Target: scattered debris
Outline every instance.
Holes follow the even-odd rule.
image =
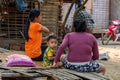
[[[110,58],[107,53],[104,53],[99,55],[99,60],[108,60]]]

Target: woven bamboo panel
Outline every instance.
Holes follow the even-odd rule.
[[[3,16],[3,20],[1,24],[0,23],[1,27],[2,28],[0,28],[2,32],[0,33],[5,33],[7,34],[7,38],[11,39],[16,38],[22,38],[22,36],[19,32],[20,31],[22,31],[23,32],[25,24],[26,24],[26,18],[27,18],[30,11],[32,9],[36,6],[39,5],[38,0],[31,0],[33,1],[29,0],[24,0],[29,3],[29,5],[26,12],[24,13],[17,12],[19,11],[14,7],[6,6],[6,9],[5,7],[7,14],[5,15],[1,15]],[[59,4],[59,0],[48,0],[50,1],[45,1],[47,2],[43,4],[45,5],[41,8],[41,10],[43,17],[42,24],[47,27],[49,28],[54,27],[54,29],[52,29],[52,33],[53,31],[56,35],[58,30],[57,29],[59,17],[59,6],[58,8]],[[21,36],[17,36],[20,35],[21,35]]]
[[[50,1],[46,1],[46,3],[42,9],[41,7],[42,15],[43,15],[42,24],[49,28],[51,32],[53,32],[58,35],[58,28],[59,14],[59,7],[58,6],[60,5],[56,3],[59,3],[59,0],[48,0]]]
[[[107,28],[109,24],[109,1],[111,0],[93,0],[93,3],[92,12],[93,10],[92,14],[95,24],[94,23],[95,28]]]
[[[15,40],[13,39],[17,40],[22,39],[24,40],[22,35],[21,32],[24,32],[24,28],[26,23],[26,20],[31,9],[36,8],[37,8],[41,9],[42,17],[42,25],[43,25],[49,28],[51,32],[54,32],[58,37],[59,26],[58,28],[59,14],[60,14],[59,9],[60,11],[59,6],[59,0],[49,0],[45,1],[44,5],[41,8],[39,1],[37,0],[24,0],[29,3],[29,7],[28,5],[27,9],[25,13],[22,13],[18,12],[18,11],[15,6],[12,6],[6,5],[6,7],[0,8],[0,12],[1,11],[4,13],[6,12],[7,14],[2,14],[2,19],[3,19],[1,23],[0,21],[0,33],[3,33],[8,34],[4,37],[2,38],[4,39],[8,39],[8,42],[5,44],[9,44],[8,45],[12,43],[9,43],[9,40]],[[17,44],[19,43],[14,43]],[[44,34],[43,35],[44,37]]]
[[[120,20],[120,8],[119,4],[120,6],[120,1],[118,0],[109,0],[111,1],[110,4],[111,2],[110,9],[111,7],[110,13],[111,15],[110,20],[115,19],[116,19]]]

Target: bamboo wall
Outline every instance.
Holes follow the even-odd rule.
[[[30,2],[30,5],[28,7],[27,12],[23,14],[24,13],[19,13],[15,7],[11,7],[7,6],[3,8],[0,7],[0,11],[6,12],[7,10],[8,14],[2,14],[2,21],[0,21],[0,34],[3,33],[7,34],[2,39],[0,38],[2,44],[3,39],[8,39],[9,40],[3,42],[8,44],[13,42],[15,43],[19,43],[22,39],[24,42],[24,40],[20,32],[21,31],[23,32],[26,21],[26,19],[29,13],[30,9],[34,8],[35,7],[40,8],[39,3],[33,1],[38,1],[36,0],[27,0],[25,1]],[[95,22],[95,28],[107,28],[111,19],[115,18],[120,20],[120,14],[119,16],[120,7],[118,5],[120,4],[119,0],[88,0],[87,4],[85,5],[88,12],[92,14],[92,16]],[[43,18],[42,19],[42,23],[45,27],[46,26],[53,32],[58,35],[61,40],[62,38],[62,34],[63,30],[61,26],[60,25],[59,21],[63,21],[68,9],[70,5],[70,0],[68,0],[64,1],[65,3],[60,4],[60,2],[59,1],[59,0],[46,0],[47,1],[41,9]],[[73,9],[70,16],[69,16],[67,24],[72,24],[72,16],[74,13],[74,7]],[[60,0],[60,1],[62,1],[64,0]],[[61,15],[62,12],[62,17]],[[1,19],[1,15],[0,17]],[[0,45],[2,45],[1,43]]]
[[[111,17],[110,15],[110,20],[115,19],[116,19],[120,20],[120,0],[111,0],[110,5],[110,11]]]
[[[91,14],[92,14],[92,12],[93,0],[88,0],[88,1],[85,6],[87,11]]]
[[[95,28],[101,29],[102,28],[107,28],[109,24],[110,20],[109,22],[110,14],[109,15],[110,8],[110,4],[109,6],[110,2],[110,0],[88,0],[88,1],[85,6],[87,11],[91,14],[95,22],[94,27]],[[63,19],[66,14],[65,13],[66,11],[67,13],[66,9],[67,11],[69,7],[68,8],[69,4],[69,0],[66,0],[66,8],[63,9],[64,12],[65,10],[64,14],[63,15]],[[74,11],[74,7],[71,13],[74,13],[75,9]],[[70,21],[70,20],[69,18],[68,21],[68,25]],[[72,16],[70,15],[71,20],[72,20]],[[111,4],[113,1],[116,2],[114,0],[112,1]]]
[[[64,29],[68,28],[68,31],[67,32],[71,31],[72,27],[71,29],[73,22],[73,17],[75,10],[75,6],[74,4],[71,10],[67,20],[66,23],[65,27],[67,27]],[[73,1],[65,0],[64,1],[64,2],[62,6],[62,14],[63,18],[62,16],[62,20],[63,22],[65,18],[69,9],[71,5],[71,2]],[[92,0],[88,0],[87,4],[85,6],[87,11],[91,14],[92,12]]]
[[[50,29],[51,32],[53,32],[58,36],[59,29],[58,25],[59,19],[60,13],[61,15],[60,10],[60,6],[59,8],[60,4],[59,6],[59,0],[48,0],[50,1],[46,1],[45,5],[41,8],[42,16],[42,24]]]
[[[94,28],[107,28],[109,24],[109,9],[110,11],[109,5],[109,1],[111,0],[93,0],[92,13],[93,18],[95,22],[94,26],[96,27]]]
[[[0,34],[5,34],[7,35],[1,38],[3,39],[0,39],[0,47],[7,46],[7,48],[11,46],[16,45],[15,47],[21,46],[18,44],[24,44],[24,40],[22,35],[21,32],[23,33],[24,32],[24,28],[26,23],[26,20],[31,9],[36,8],[37,8],[41,9],[42,15],[42,24],[50,29],[50,31],[55,33],[58,37],[60,34],[59,35],[60,31],[59,33],[60,29],[59,25],[58,27],[60,7],[59,0],[52,0],[46,1],[46,3],[42,6],[40,6],[40,2],[39,4],[38,0],[25,0],[28,4],[29,5],[26,12],[24,13],[22,13],[18,12],[18,11],[15,6],[11,6],[7,5],[3,7],[0,7],[0,12],[1,10],[3,14],[1,15],[2,17],[2,21],[0,21]],[[3,43],[7,43],[5,44],[3,46]]]

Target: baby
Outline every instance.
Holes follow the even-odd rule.
[[[55,54],[55,49],[56,49],[58,44],[57,37],[54,35],[50,35],[47,39],[47,46],[48,46],[45,51],[44,53],[43,60],[43,66],[45,67],[49,67],[53,65],[54,58]]]

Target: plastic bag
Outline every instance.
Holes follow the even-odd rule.
[[[25,55],[17,54],[13,54],[8,56],[7,55],[7,59],[6,57],[7,62],[6,66],[11,67],[35,67],[35,64],[32,60],[32,59]]]
[[[29,4],[24,2],[26,1],[22,0],[15,0],[15,4],[17,9],[20,13],[25,13],[27,9],[28,5]]]

